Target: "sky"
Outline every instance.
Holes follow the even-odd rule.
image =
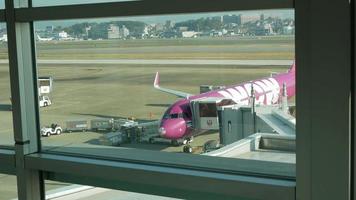
[[[282,18],[294,18],[294,11],[289,9],[284,9],[282,10],[269,10],[247,11],[224,12],[210,13],[188,14],[162,15],[160,16],[135,17],[131,17],[109,18],[91,19],[69,20],[61,21],[63,20],[51,21],[45,21],[37,22],[36,25],[37,28],[42,29],[49,25],[66,27],[77,23],[88,22],[102,22],[130,20],[133,21],[140,21],[144,22],[148,24],[163,23],[167,20],[170,20],[174,22],[178,22],[193,19],[218,16],[229,14],[246,14],[248,15],[265,14],[265,16],[278,16]],[[122,1],[134,1],[132,0],[33,0],[33,6],[36,7],[44,6],[65,5],[69,5],[85,3],[115,2]],[[0,8],[3,8],[4,0],[0,0]]]

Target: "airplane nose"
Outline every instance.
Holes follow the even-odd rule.
[[[166,135],[166,131],[164,127],[160,127],[158,131],[160,135],[161,136],[165,136]]]
[[[159,135],[164,138],[171,139],[178,139],[182,137],[186,132],[187,130],[185,121],[181,119],[169,119],[171,120],[166,120],[162,122],[159,129],[158,130]]]

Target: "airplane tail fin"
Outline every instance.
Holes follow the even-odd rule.
[[[295,60],[288,71],[288,73],[293,72],[295,72],[296,65],[295,62]]]
[[[154,83],[154,87],[157,88],[159,87],[160,81],[159,72],[156,72]]]

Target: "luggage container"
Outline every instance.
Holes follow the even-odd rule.
[[[80,131],[84,131],[82,132],[89,130],[88,122],[85,120],[75,120],[71,121],[66,121],[66,130],[67,132]]]
[[[106,118],[108,119],[94,119],[90,121],[90,126],[92,131],[109,131],[113,130],[114,126],[113,125],[114,119],[110,119]]]
[[[100,137],[100,143],[101,145],[114,146],[118,146],[125,143],[128,143],[129,141],[126,133],[123,133],[119,131],[115,131],[117,132],[111,132],[107,133]]]

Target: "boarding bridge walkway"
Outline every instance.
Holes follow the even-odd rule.
[[[295,127],[296,123],[295,118],[289,115],[284,113],[280,110],[271,110],[273,111],[268,110],[264,111],[265,110],[261,110],[256,113],[256,115],[273,129],[277,133],[281,135],[295,135]]]

